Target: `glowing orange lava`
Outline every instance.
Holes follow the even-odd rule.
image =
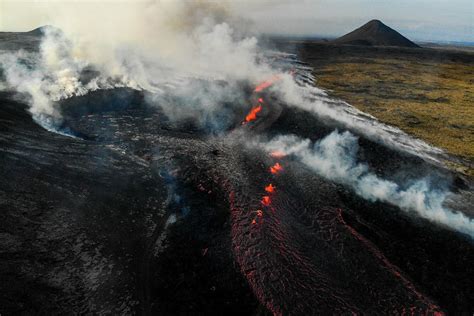
[[[275,187],[271,184],[269,184],[269,185],[265,187],[265,191],[269,193],[273,193],[275,191]]]
[[[250,111],[242,123],[243,124],[256,120],[258,114],[262,109],[262,105],[264,104],[264,100],[261,96],[258,99],[258,105],[254,106]],[[277,81],[282,79],[282,75],[276,75],[259,84],[254,90],[254,92],[260,92],[264,90],[272,85]],[[262,210],[260,209],[255,211],[256,217],[251,220],[251,224],[254,225],[258,224],[257,219],[260,218],[260,223],[262,223],[264,214]],[[269,171],[273,174],[277,174],[284,169],[278,162],[271,166]],[[271,204],[271,199],[269,195],[267,195],[262,197],[261,202],[262,206],[269,207]],[[285,156],[285,153],[279,151],[275,151],[269,154],[275,158],[281,158]],[[272,184],[268,184],[265,188],[265,191],[269,194],[273,194],[276,188]]]
[[[255,88],[254,92],[260,92],[264,90],[272,85],[276,82],[281,79],[281,76],[279,75],[274,75],[274,76],[267,80],[261,83]]]
[[[276,164],[271,167],[270,166],[270,170],[272,174],[276,174],[283,170],[282,166],[277,162]]]
[[[260,105],[253,107],[247,116],[246,115],[245,122],[250,122],[256,119],[257,117],[257,113],[261,112],[262,106]]]
[[[261,203],[265,206],[269,206],[271,204],[271,200],[269,196],[263,196],[262,199]]]

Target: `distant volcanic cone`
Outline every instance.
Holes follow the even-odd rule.
[[[359,28],[331,42],[338,44],[358,45],[373,46],[387,46],[410,47],[419,47],[419,46],[385,24],[378,20],[372,20]]]

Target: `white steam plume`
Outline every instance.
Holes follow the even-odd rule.
[[[30,52],[22,50],[11,52],[0,52],[0,65],[7,83],[7,89],[12,88],[16,91],[27,95],[30,103],[30,110],[35,120],[48,129],[52,129],[60,120],[58,109],[54,107],[54,102],[63,99],[76,95],[82,95],[95,90],[126,86],[139,88],[134,82],[125,78],[108,78],[101,76],[94,78],[86,83],[80,81],[81,72],[88,66],[87,62],[74,57],[72,53],[73,44],[65,38],[63,33],[55,28],[47,27],[43,30],[44,36],[39,48],[39,52]]]
[[[450,227],[474,238],[474,220],[467,217],[461,213],[451,211],[442,206],[447,193],[441,190],[436,190],[430,187],[429,179],[419,179],[407,187],[382,178],[371,172],[366,164],[357,162],[356,157],[358,150],[358,138],[349,132],[339,133],[337,130],[313,144],[307,139],[302,139],[295,136],[281,136],[274,139],[264,145],[268,151],[281,151],[288,155],[293,155],[299,158],[302,162],[322,176],[330,180],[352,187],[357,194],[370,201],[382,201],[397,206],[406,211],[414,211],[422,217],[434,222]]]
[[[439,162],[437,157],[444,152],[441,149],[431,146],[423,141],[410,136],[405,133],[398,128],[381,123],[374,117],[357,109],[345,102],[340,100],[335,100],[328,97],[325,91],[314,86],[311,74],[312,69],[301,69],[299,72],[310,78],[309,82],[297,82],[290,75],[283,76],[281,81],[273,88],[289,105],[309,111],[323,119],[331,119],[341,124],[346,128],[358,134],[362,134],[374,141],[395,149],[411,153],[432,161]]]
[[[246,27],[234,16],[229,0],[223,6],[214,1],[169,0],[120,3],[75,1],[62,4],[56,1],[49,3],[51,15],[46,21],[58,28],[46,28],[39,52],[0,52],[0,64],[9,87],[29,95],[33,116],[47,128],[61,118],[53,102],[99,89],[119,87],[147,90],[156,94],[147,100],[167,106],[165,113],[172,117],[207,112],[197,117],[205,121],[206,113],[212,112],[224,102],[239,98],[238,81],[256,82],[274,75],[276,71],[266,63],[258,47],[256,38],[239,32]],[[458,229],[473,236],[473,222],[460,214],[442,208],[444,194],[432,191],[427,180],[421,180],[406,189],[393,182],[382,179],[369,172],[367,166],[356,162],[354,157],[357,142],[352,135],[335,133],[311,148],[308,142],[282,138],[277,142],[327,178],[352,186],[360,195],[372,200],[380,200],[408,209],[414,209],[422,216]],[[341,123],[351,130],[384,144],[433,159],[441,151],[409,136],[397,129],[383,124],[343,102],[330,100],[323,91],[312,86],[310,69],[299,69],[310,82],[302,84],[295,81],[291,75],[285,75],[274,87],[288,104],[308,110],[323,118],[329,118]],[[191,96],[199,109],[178,108],[161,94],[179,86],[175,96]],[[224,89],[203,89],[195,82],[222,80],[230,84]],[[81,74],[91,68],[99,73],[89,81],[81,80]]]
[[[52,121],[61,120],[53,102],[99,89],[126,87],[160,93],[165,89],[177,84],[185,85],[196,79],[255,82],[275,73],[260,59],[256,38],[239,33],[230,23],[240,24],[230,13],[229,6],[223,6],[210,1],[162,0],[161,1],[129,2],[125,5],[96,2],[92,3],[70,2],[65,5],[50,3],[56,8],[48,21],[58,29],[51,27],[46,28],[39,52],[0,52],[0,65],[7,80],[7,86],[30,96],[31,111],[36,119],[44,122],[45,118]],[[85,69],[93,69],[100,74],[86,83],[81,80],[81,75]]]
[[[48,28],[42,42],[39,54],[21,52],[0,54],[0,67],[7,68],[6,77],[10,86],[31,96],[31,111],[37,120],[60,120],[54,101],[95,90],[126,86],[135,89],[147,90],[158,94],[171,87],[179,85],[186,86],[195,79],[257,82],[272,76],[276,71],[265,62],[255,37],[247,35],[240,30],[249,28],[237,17],[249,3],[254,7],[273,5],[272,1],[244,1],[245,5],[231,1],[177,0],[111,2],[106,1],[42,2],[41,7],[50,13],[44,21],[59,28],[62,32]],[[305,84],[297,83],[292,76],[286,74],[275,88],[287,103],[311,111],[320,117],[333,119],[343,124],[350,130],[367,135],[371,139],[390,146],[432,159],[441,151],[403,133],[397,129],[380,123],[374,118],[344,103],[331,100],[319,89],[313,86],[311,69],[298,69],[310,82]],[[101,74],[86,84],[79,79],[85,68],[96,70]],[[185,113],[180,109],[173,109],[166,107],[168,113]],[[151,103],[159,103],[163,98],[147,98]],[[209,100],[219,98],[209,93]],[[25,58],[29,60],[27,68],[24,64]],[[200,112],[208,110],[204,105]],[[195,93],[189,89],[191,98]]]

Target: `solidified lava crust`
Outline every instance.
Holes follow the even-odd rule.
[[[322,313],[344,314],[349,313],[390,314],[399,315],[406,309],[418,314],[429,314],[440,313],[441,309],[431,300],[417,290],[377,249],[345,223],[338,208],[319,208],[314,205],[313,221],[310,229],[300,222],[298,212],[312,205],[299,203],[295,198],[279,191],[272,201],[272,205],[265,210],[263,219],[256,224],[251,224],[253,216],[251,209],[258,206],[250,194],[229,185],[229,197],[231,208],[233,250],[242,272],[247,278],[259,300],[276,315],[300,315],[313,313],[315,306]],[[311,239],[311,248],[306,244]],[[288,181],[287,185],[297,185]],[[284,186],[282,181],[278,187]]]

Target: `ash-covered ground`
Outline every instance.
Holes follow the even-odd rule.
[[[329,99],[322,91],[305,87],[313,82],[307,66],[291,54],[275,54],[272,59],[299,84],[310,105],[296,107],[280,95],[278,83],[283,76],[271,77],[256,86],[244,81],[238,82],[239,102],[228,101],[212,112],[191,111],[186,117],[169,110],[168,104],[195,103],[196,99],[170,94],[156,98],[156,92],[122,87],[99,89],[53,101],[62,119],[58,125],[35,115],[22,94],[6,84],[0,93],[0,313],[5,315],[24,314],[130,314],[163,315],[212,314],[264,315],[359,314],[472,314],[474,308],[472,204],[473,180],[446,169],[438,158],[449,159],[446,154],[375,120],[341,101]],[[37,34],[8,34],[1,47],[12,52],[31,44]],[[226,81],[192,83],[205,91],[228,88]],[[94,70],[85,70],[81,81],[95,75]]]

